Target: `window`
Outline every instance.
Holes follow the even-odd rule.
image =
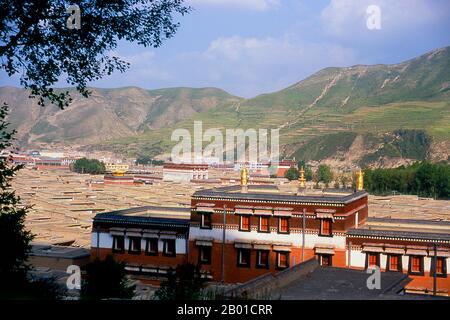
[[[319,255],[319,263],[320,265],[325,267],[332,266],[332,255],[326,254],[323,254]]]
[[[167,256],[176,256],[175,245],[175,239],[165,239],[163,243],[163,254]]]
[[[245,215],[241,215],[240,218],[240,231],[250,231],[250,216]]]
[[[447,277],[446,258],[442,257],[437,257],[435,261],[434,257],[431,257],[432,268],[432,274],[434,277],[434,269],[437,277]]]
[[[399,255],[389,255],[388,258],[388,265],[387,269],[390,271],[402,271],[401,262],[401,256]]]
[[[421,256],[410,256],[409,267],[409,273],[412,274],[419,274],[419,275],[423,274],[423,257]]]
[[[239,249],[238,252],[238,266],[243,267],[248,267],[250,266],[250,262],[251,250],[249,249]]]
[[[289,252],[277,252],[277,268],[283,269],[289,267]]]
[[[259,268],[269,268],[269,251],[267,250],[258,250],[257,253],[257,262],[256,266]]]
[[[269,216],[260,216],[259,223],[259,232],[270,232]]]
[[[125,249],[124,240],[124,236],[113,236],[113,252],[122,253],[123,253]]]
[[[366,264],[368,268],[376,266],[379,267],[379,254],[375,253],[368,253],[367,256],[366,260]]]
[[[331,236],[332,234],[332,220],[330,219],[321,219],[321,223],[320,234],[322,236]]]
[[[141,252],[141,238],[137,237],[130,237],[129,240],[129,245],[128,252],[131,254],[140,254]]]
[[[279,219],[278,232],[281,233],[289,233],[289,218],[285,217],[280,217]]]
[[[206,229],[211,229],[212,227],[212,219],[211,214],[207,213],[202,213],[201,216],[201,228]]]
[[[146,254],[149,255],[158,255],[158,239],[156,238],[148,238],[146,244]]]
[[[207,265],[211,264],[211,247],[209,246],[199,246],[199,264],[202,264]]]

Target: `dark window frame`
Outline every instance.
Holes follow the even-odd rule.
[[[163,239],[163,256],[171,257],[175,257],[176,255],[176,239]],[[171,242],[173,242],[173,252],[167,252],[169,240]]]
[[[141,254],[142,248],[142,239],[141,237],[137,237],[133,236],[131,237],[127,237],[129,238],[128,243],[128,254],[139,255]],[[132,245],[135,240],[138,240],[139,245],[139,249],[137,250],[132,250]]]
[[[319,236],[326,237],[333,237],[333,223],[332,219],[328,218],[321,218],[320,221],[319,232]],[[328,220],[330,224],[329,233],[324,233],[323,230],[323,223],[326,219],[327,222]]]
[[[146,241],[145,254],[149,256],[158,256],[159,254],[159,239],[157,238],[147,238]],[[154,243],[156,240],[156,251],[153,252],[149,250],[150,248],[150,244],[153,240]]]
[[[447,258],[443,257],[437,257],[438,260],[442,260],[443,262],[442,269],[442,273],[438,273],[437,272],[436,277],[443,278],[447,278]],[[435,275],[435,261],[434,256],[431,256],[431,264],[430,275],[433,276]]]
[[[277,227],[278,234],[290,234],[290,217],[286,217],[282,216],[283,217],[278,217],[278,229]],[[281,221],[284,219],[288,220],[287,221],[287,231],[281,231]]]
[[[380,253],[374,252],[367,252],[366,254],[365,265],[365,269],[367,269],[372,265],[369,265],[369,260],[370,260],[369,256],[372,255],[376,255],[376,266],[379,268],[381,268],[380,263]]]
[[[198,246],[198,261],[199,265],[211,265],[212,257],[212,247],[210,246]],[[208,250],[209,252],[209,256],[206,258],[208,259],[202,259],[202,252],[205,252],[202,250]]]
[[[412,256],[409,256],[408,270],[408,274],[413,275],[423,276],[424,274],[424,256],[410,255]],[[419,260],[420,266],[419,264],[420,270],[418,271],[413,271],[412,266],[413,258],[418,258]]]
[[[202,213],[198,213],[201,215],[200,228],[203,229],[212,229],[212,213],[200,212]],[[207,226],[205,223],[205,218],[208,217],[209,224]]]
[[[276,269],[281,270],[286,269],[290,267],[290,252],[286,251],[277,251],[276,254]],[[280,259],[280,255],[286,255],[286,266],[280,266],[280,262],[279,264]]]
[[[331,254],[318,254],[319,258],[319,265],[321,266],[328,267],[332,267],[333,265],[333,255]],[[329,264],[327,265],[323,265],[323,258],[326,257],[329,259]]]
[[[237,266],[241,268],[250,268],[251,266],[251,249],[241,248],[240,247],[237,251]],[[241,254],[245,252],[247,255],[248,253],[248,262],[244,264],[241,261]]]
[[[387,254],[386,265],[386,270],[392,272],[403,272],[402,255],[403,254]],[[397,270],[395,270],[391,269],[391,257],[394,257],[395,255],[398,259],[397,264]]]
[[[271,232],[271,228],[270,221],[271,221],[270,216],[260,215],[258,221],[258,232],[261,233],[269,233]],[[268,226],[267,230],[262,230],[261,227],[261,223],[263,218],[267,218],[268,222]]]
[[[255,267],[259,269],[269,269],[270,267],[270,250],[269,250],[263,249],[265,250],[257,250],[256,257],[256,262]],[[260,260],[261,254],[263,252],[267,253],[267,260],[266,264],[260,264]]]
[[[251,216],[249,215],[239,215],[239,231],[248,232],[252,231],[251,230]],[[243,229],[242,226],[242,220],[244,217],[248,218],[248,229]]]
[[[125,236],[113,236],[113,241],[112,252],[115,253],[124,253],[125,251]],[[122,244],[122,248],[120,249],[116,249],[117,243],[118,238],[121,238]]]

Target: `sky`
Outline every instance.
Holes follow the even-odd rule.
[[[96,87],[109,88],[128,86],[136,86],[147,89],[171,87],[218,87],[238,96],[249,98],[259,94],[277,91],[293,84],[326,67],[343,67],[358,64],[390,64],[402,62],[437,48],[450,46],[450,0],[249,0],[185,0],[194,10],[186,16],[177,18],[181,25],[177,34],[158,48],[146,48],[121,41],[114,53],[132,64],[125,74],[117,73],[88,85]],[[0,85],[19,85],[18,77],[9,78],[2,70],[0,76]]]

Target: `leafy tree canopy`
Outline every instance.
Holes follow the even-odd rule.
[[[129,283],[129,281],[126,277],[125,262],[116,262],[110,254],[103,260],[98,259],[90,263],[86,267],[86,280],[82,283],[81,298],[84,299],[100,299],[115,298],[130,299],[134,296],[135,286]]]
[[[333,173],[330,166],[325,164],[320,164],[322,165],[319,165],[317,173],[317,178],[319,182],[324,182],[322,183],[329,184],[333,179]]]
[[[172,38],[180,24],[174,21],[174,15],[186,15],[191,8],[183,5],[183,0],[116,0],[100,1],[82,0],[76,1],[80,15],[80,28],[68,28],[68,20],[73,12],[67,13],[67,8],[74,3],[69,0],[0,0],[0,49],[1,67],[10,76],[18,74],[23,87],[31,90],[32,96],[38,96],[40,106],[47,100],[63,108],[69,105],[71,99],[68,90],[55,90],[51,87],[60,80],[65,80],[70,86],[74,86],[84,97],[88,97],[87,82],[97,80],[117,70],[123,73],[130,65],[112,53],[119,41],[135,42],[139,45],[159,47],[165,39]]]
[[[290,168],[285,172],[284,177],[292,181],[293,180],[297,180],[299,177],[299,173],[297,169],[295,168]]]
[[[105,172],[105,165],[97,159],[92,159],[83,158],[76,160],[74,164],[73,165],[73,171],[77,172],[78,173],[101,174]]]

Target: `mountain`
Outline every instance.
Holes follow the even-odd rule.
[[[61,111],[50,108],[43,110],[32,106],[30,115],[24,115],[31,105],[24,90],[8,88],[0,88],[0,97],[6,98],[22,97],[10,105],[22,105],[16,110],[12,109],[11,119],[21,132],[21,142],[31,144],[39,141],[82,144],[91,149],[114,151],[128,156],[168,154],[174,143],[170,141],[171,132],[176,128],[192,129],[194,120],[203,120],[203,128],[243,128],[279,128],[283,155],[311,161],[327,161],[336,166],[384,165],[389,166],[419,159],[448,160],[450,147],[450,47],[437,49],[413,59],[394,65],[362,65],[340,68],[326,68],[283,90],[247,99],[232,96],[219,89],[199,89],[179,88],[147,91],[139,88],[93,89],[93,96],[88,99],[78,98],[67,110]]]
[[[45,145],[46,143],[84,145],[88,145],[111,139],[130,136],[150,130],[154,130],[175,124],[183,119],[190,118],[196,113],[203,112],[231,103],[239,99],[219,89],[213,88],[173,88],[157,90],[146,90],[134,87],[130,87],[114,89],[103,89],[93,88],[89,90],[93,93],[88,99],[82,97],[72,89],[70,90],[73,101],[69,107],[63,110],[51,105],[43,107],[37,106],[37,100],[28,98],[29,94],[26,90],[9,87],[1,87],[0,92],[1,101],[7,101],[10,107],[9,121],[18,132],[17,139],[22,147]]]

